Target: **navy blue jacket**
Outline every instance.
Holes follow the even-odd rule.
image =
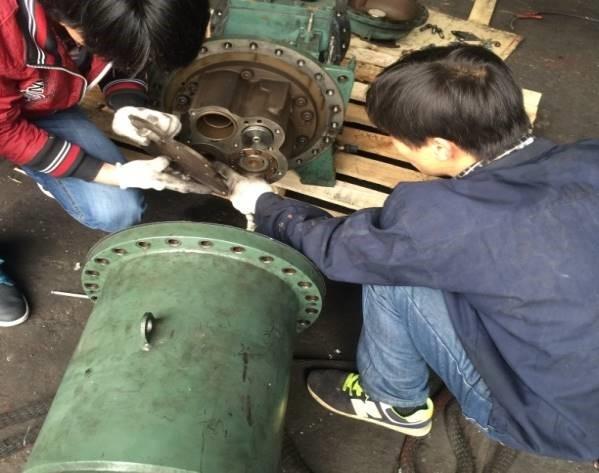
[[[560,146],[538,138],[532,144],[462,178],[399,184],[381,208],[365,209],[345,218],[332,218],[318,207],[266,193],[259,200],[256,214],[259,231],[287,243],[304,253],[331,279],[353,283],[429,287],[444,291],[452,322],[472,362],[492,392],[493,407],[489,423],[507,445],[540,454],[578,460],[599,459],[599,140]]]

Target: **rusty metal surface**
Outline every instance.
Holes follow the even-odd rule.
[[[336,82],[318,62],[289,47],[266,41],[231,38],[207,41],[198,59],[190,66],[171,77],[163,90],[162,107],[182,117],[183,129],[179,136],[185,143],[209,157],[224,162],[244,175],[258,175],[271,182],[281,179],[287,171],[311,162],[333,143],[342,126],[345,108],[344,101]]]
[[[211,162],[192,148],[171,138],[168,138],[161,135],[161,130],[152,123],[148,121],[132,115],[129,118],[134,126],[141,130],[148,130],[152,133],[148,135],[152,142],[150,150],[151,154],[167,156],[174,161],[175,165],[183,175],[200,183],[208,187],[213,193],[224,196],[228,194],[228,187],[222,178],[212,166]]]

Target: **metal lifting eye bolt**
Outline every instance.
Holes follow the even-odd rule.
[[[154,330],[157,321],[155,317],[151,312],[147,312],[142,316],[140,328],[142,337],[143,344],[142,349],[145,351],[150,351],[151,347],[151,335]]]

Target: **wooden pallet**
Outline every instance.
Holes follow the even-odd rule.
[[[369,83],[381,72],[382,68],[394,62],[409,50],[420,49],[432,44],[443,45],[452,41],[452,30],[469,31],[481,38],[500,43],[493,51],[505,60],[522,40],[520,36],[490,28],[483,23],[489,20],[494,6],[494,0],[476,0],[470,21],[456,18],[431,10],[428,22],[443,29],[445,38],[432,34],[430,29],[422,31],[415,30],[399,42],[397,47],[392,48],[379,46],[354,37],[347,56],[357,59],[356,73],[357,77],[343,130],[338,141],[342,144],[351,145],[360,151],[354,154],[339,151],[335,156],[338,181],[333,188],[302,185],[296,173],[290,172],[276,184],[278,188],[297,198],[305,196],[318,205],[337,215],[348,213],[354,210],[382,205],[393,187],[400,182],[421,181],[431,179],[411,168],[393,147],[390,137],[376,130],[368,118],[364,107],[365,95]],[[102,102],[101,94],[96,90],[89,93],[83,105],[99,127],[119,142],[119,137],[113,136],[110,129],[111,115]],[[524,90],[526,111],[534,123],[541,95],[537,92]],[[133,157],[132,150],[124,149],[125,154]]]

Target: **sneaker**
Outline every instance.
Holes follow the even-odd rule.
[[[23,323],[29,318],[29,307],[27,302],[23,295],[17,290],[11,282],[4,280],[0,284],[0,328],[14,327]],[[2,274],[0,271],[0,278],[2,278]]]
[[[422,437],[428,434],[432,428],[433,403],[431,399],[427,399],[426,407],[422,408],[407,416],[399,415],[392,405],[371,400],[360,385],[359,375],[355,373],[349,373],[337,370],[315,370],[308,375],[307,388],[313,398],[326,409],[340,415],[375,424],[409,436]]]

